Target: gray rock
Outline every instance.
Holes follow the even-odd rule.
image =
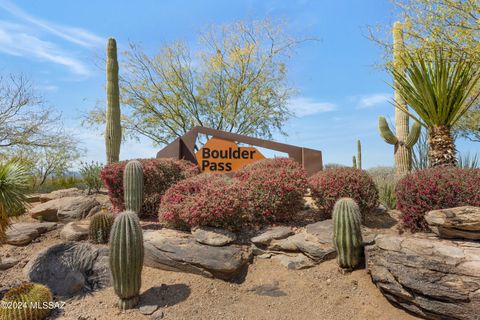
[[[140,313],[144,314],[145,315],[150,315],[152,314],[159,309],[159,306],[157,305],[141,305],[139,308]]]
[[[79,241],[88,239],[89,232],[90,220],[86,219],[86,220],[75,221],[67,223],[60,232],[60,238],[67,241]]]
[[[77,188],[71,188],[67,189],[63,189],[54,191],[50,193],[37,195],[39,201],[42,202],[46,202],[57,199],[65,197],[69,197],[80,196],[84,194],[82,190],[80,190]]]
[[[164,314],[163,310],[157,310],[157,311],[153,313],[150,317],[150,319],[154,320],[158,320],[163,319],[164,315]]]
[[[36,219],[41,219],[45,221],[51,221],[55,222],[59,221],[63,222],[67,222],[84,219],[93,213],[90,211],[98,210],[100,205],[94,196],[76,196],[74,197],[63,197],[39,204],[29,210],[29,214]]]
[[[328,219],[322,221],[307,225],[305,228],[305,232],[317,238],[319,242],[324,243],[331,243],[333,238],[333,224],[332,219]]]
[[[235,280],[244,274],[244,272],[251,258],[251,250],[240,246],[234,245],[219,247],[204,245],[197,242],[188,234],[166,229],[152,231],[146,231],[144,234],[145,258],[145,265],[152,267],[166,270],[187,272],[227,280]]]
[[[3,257],[5,258],[0,258],[0,270],[6,270],[11,268],[16,265],[19,261],[17,259],[10,257]]]
[[[298,270],[313,267],[316,263],[306,256],[305,255],[300,253],[300,254],[287,255],[285,254],[276,255],[271,258],[272,260],[276,261],[288,269],[293,270]]]
[[[214,246],[223,246],[231,243],[236,240],[236,235],[229,231],[217,228],[205,227],[200,227],[191,232],[196,241],[200,243],[209,245]]]
[[[385,235],[376,236],[375,245],[367,246],[365,251],[368,268],[373,281],[386,297],[391,302],[427,319],[479,319],[480,301],[480,243],[445,240],[424,234],[408,235]]]
[[[268,249],[278,251],[301,252],[318,262],[329,260],[336,256],[336,251],[333,245],[331,240],[327,242],[321,242],[317,237],[307,233],[302,232],[285,239],[272,241],[268,247]]]
[[[465,207],[460,207],[430,211],[426,213],[425,218],[431,230],[441,238],[454,238],[465,239],[480,240],[480,207],[464,206]]]
[[[16,223],[12,224],[6,232],[7,239],[5,243],[17,246],[23,246],[27,245],[42,234],[49,231],[53,230],[57,228],[57,224],[52,222],[47,222],[43,223],[37,222],[31,223]]]
[[[287,227],[274,227],[265,230],[255,237],[254,236],[251,240],[254,244],[261,245],[267,245],[273,240],[283,239],[288,237],[294,234],[294,233],[291,228]]]
[[[79,294],[83,294],[110,285],[110,276],[108,258],[108,248],[104,247],[97,247],[87,243],[70,242],[49,246],[28,262],[24,269],[24,273],[28,280],[34,282],[43,284],[49,287],[54,295],[65,297],[70,297]]]

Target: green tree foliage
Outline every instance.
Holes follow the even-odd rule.
[[[213,26],[201,34],[198,43],[193,48],[184,42],[178,41],[162,47],[156,55],[148,55],[138,44],[132,44],[124,56],[126,60],[122,65],[121,86],[122,105],[127,109],[122,116],[122,125],[126,133],[132,137],[147,137],[157,144],[165,144],[182,135],[197,125],[253,136],[271,138],[273,130],[281,130],[282,126],[291,114],[286,104],[294,91],[286,81],[286,63],[296,45],[301,41],[287,36],[283,30],[283,25],[265,21],[259,21],[248,23],[242,21],[222,26]],[[104,122],[104,112],[97,107],[88,116],[87,123],[99,125]]]
[[[480,2],[476,0],[391,0],[399,11],[400,18],[405,21],[405,43],[408,50],[417,49],[425,49],[429,50],[435,47],[451,50],[476,62],[478,67],[480,60]],[[478,102],[459,119],[454,128],[458,135],[471,140],[480,142],[480,106]],[[392,45],[387,37],[383,39],[379,35],[378,29],[385,31],[381,26],[376,29],[370,28],[370,38],[385,48],[386,61],[391,61]],[[480,85],[477,86],[473,95],[480,90]]]

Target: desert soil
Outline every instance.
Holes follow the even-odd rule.
[[[155,304],[161,306],[156,315],[163,313],[163,319],[236,319],[273,319],[277,320],[304,319],[368,319],[403,320],[416,318],[390,304],[372,282],[366,270],[362,269],[346,274],[339,273],[335,260],[326,262],[309,269],[294,271],[279,265],[274,261],[255,258],[254,263],[249,267],[245,282],[237,284],[190,274],[165,271],[152,268],[144,267],[142,275],[141,305]],[[88,320],[133,319],[153,319],[149,316],[144,315],[137,309],[122,313],[115,307],[116,297],[111,287],[67,301],[63,310],[54,310],[48,319]],[[41,236],[27,246],[21,247],[6,245],[0,247],[0,257],[10,256],[18,258],[22,261],[8,271],[0,271],[0,287],[9,287],[25,280],[22,269],[31,257],[47,246],[63,242],[59,237],[60,228]],[[382,218],[382,223],[371,223],[382,227],[392,227],[380,225],[384,222]]]

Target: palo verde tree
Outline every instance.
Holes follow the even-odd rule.
[[[452,128],[456,123],[469,109],[476,101],[480,92],[475,90],[480,78],[477,61],[468,58],[467,56],[435,48],[430,51],[422,50],[412,54],[408,53],[403,59],[405,67],[405,73],[400,72],[392,66],[389,70],[393,76],[395,82],[395,86],[399,93],[407,103],[416,113],[419,117],[413,116],[401,103],[395,106],[401,109],[420,122],[428,129],[429,161],[431,166],[456,166],[456,152],[452,132]]]
[[[138,44],[131,44],[129,49],[125,54],[126,60],[122,67],[120,82],[122,102],[125,111],[122,116],[122,125],[125,133],[134,138],[147,137],[157,144],[165,144],[189,131],[193,126],[201,126],[258,137],[271,138],[273,130],[281,130],[282,126],[291,114],[286,104],[294,91],[286,82],[286,63],[292,51],[300,41],[285,34],[282,24],[275,24],[266,20],[249,23],[239,22],[221,26],[213,26],[201,34],[194,51],[188,44],[178,41],[162,47],[156,55],[148,55]],[[90,113],[87,122],[95,124],[103,123],[104,115],[101,110],[97,109]]]
[[[466,57],[471,60],[480,62],[480,2],[476,0],[391,0],[398,10],[399,18],[404,21],[405,44],[407,51],[420,50],[429,50],[433,47],[445,49]],[[454,129],[457,135],[480,143],[480,103],[476,102],[456,123]],[[370,28],[370,38],[385,48],[387,65],[391,60],[392,52],[392,46],[388,38],[382,39],[374,28]],[[473,97],[480,89],[480,83],[472,93]],[[378,29],[385,29],[381,25]]]

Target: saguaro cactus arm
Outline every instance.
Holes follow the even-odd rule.
[[[405,146],[410,149],[413,147],[418,140],[421,132],[421,125],[418,121],[414,121],[414,122],[407,137],[405,141]]]
[[[385,118],[386,117],[381,116],[380,118],[379,116],[379,126],[378,126],[380,134],[384,141],[390,144],[395,145],[399,142],[397,138],[391,130]]]

